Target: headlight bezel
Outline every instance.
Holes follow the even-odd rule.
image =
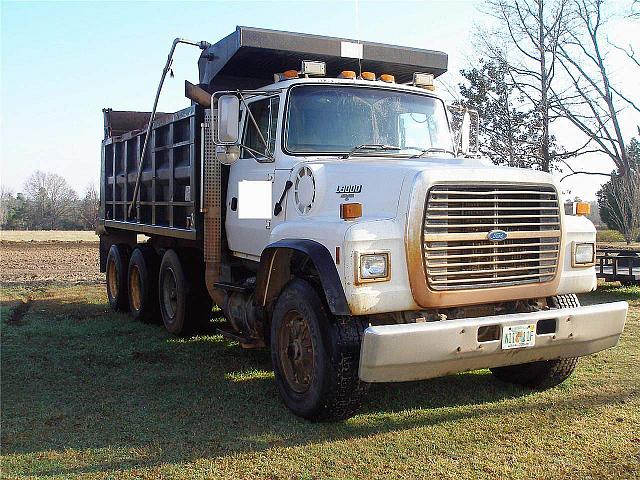
[[[572,262],[572,267],[589,267],[595,265],[596,255],[596,246],[595,242],[578,242],[574,241],[572,244],[572,252],[571,256]],[[579,261],[578,257],[586,253],[578,251],[583,249],[589,249],[589,253],[586,254],[591,256],[588,261]]]
[[[388,281],[391,277],[390,251],[386,250],[377,251],[356,252],[355,272],[355,277],[356,284],[361,284]],[[385,270],[382,274],[374,276],[367,276],[363,274],[363,260],[365,260],[369,257],[376,257],[378,256],[383,257],[385,264]]]

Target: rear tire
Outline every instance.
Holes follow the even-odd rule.
[[[180,336],[187,336],[194,333],[208,321],[211,313],[212,303],[204,284],[204,275],[197,259],[185,257],[183,261],[174,250],[167,250],[163,257],[158,278],[159,306],[165,328],[172,334]]]
[[[135,318],[145,322],[152,322],[159,318],[160,314],[158,296],[158,275],[159,269],[157,256],[154,250],[146,245],[141,245],[133,251],[129,262],[128,275],[128,293],[130,310]]]
[[[545,389],[553,387],[565,381],[573,372],[578,362],[578,358],[561,358],[554,360],[534,362],[525,364],[492,368],[491,371],[494,376],[500,380],[509,383],[519,384],[529,388],[538,389]]]
[[[519,384],[529,388],[540,389],[545,389],[553,387],[565,381],[573,372],[578,362],[578,358],[573,358],[569,357],[546,361],[540,361],[517,365],[498,367],[490,369],[493,375],[500,380],[509,383]],[[551,297],[548,302],[549,306],[556,309],[580,307],[580,302],[575,294],[568,294]]]
[[[109,304],[113,310],[123,312],[129,311],[129,306],[127,280],[127,269],[129,262],[129,254],[130,250],[128,245],[118,244],[110,247],[106,262],[106,283],[108,300]]]
[[[271,354],[277,387],[287,407],[298,416],[313,421],[334,421],[348,418],[355,414],[365,399],[369,384],[360,381],[358,374],[360,349],[365,323],[359,318],[335,318],[329,313],[313,286],[305,280],[293,279],[285,288],[278,299],[273,315],[271,329]]]

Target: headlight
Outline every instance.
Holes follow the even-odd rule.
[[[573,262],[574,266],[591,265],[595,263],[595,243],[575,243],[573,251]]]
[[[362,282],[373,281],[384,281],[389,279],[390,268],[389,267],[389,253],[376,253],[374,254],[363,254],[359,255],[359,273],[358,280]]]

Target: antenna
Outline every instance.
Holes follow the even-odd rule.
[[[356,39],[358,44],[362,43],[361,42],[360,33],[359,4],[359,0],[355,0],[355,12],[356,34]],[[360,78],[362,75],[362,56],[358,56],[358,77]]]

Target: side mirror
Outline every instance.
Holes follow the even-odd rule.
[[[232,145],[238,143],[239,137],[239,124],[240,106],[238,97],[234,95],[223,95],[218,98],[217,143],[214,138],[214,143],[228,145]]]
[[[471,118],[468,111],[465,111],[462,121],[460,133],[461,143],[461,153],[464,155],[468,155],[470,150],[470,136],[471,122]]]

